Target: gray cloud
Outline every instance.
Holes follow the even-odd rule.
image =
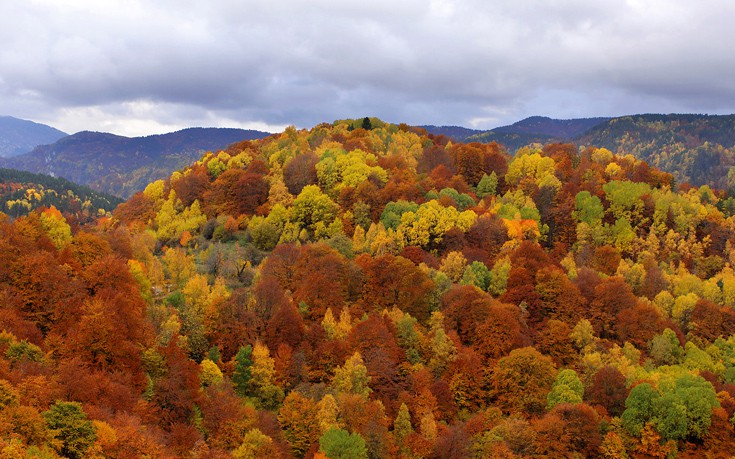
[[[306,127],[332,119],[373,114],[389,120],[413,123],[456,124],[488,128],[534,114],[568,117],[678,111],[722,113],[735,111],[735,60],[729,58],[731,43],[735,42],[735,5],[728,0],[623,0],[487,1],[418,0],[357,2],[341,0],[237,1],[132,1],[38,0],[0,3],[0,103],[6,113],[50,123],[67,130],[96,129],[131,134],[154,132],[192,125],[269,126],[276,128],[289,124]]]

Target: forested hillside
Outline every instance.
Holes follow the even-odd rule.
[[[268,133],[249,130],[217,128],[191,128],[171,133],[141,137],[124,137],[108,133],[92,132],[81,132],[65,137],[54,143],[40,146],[25,154],[4,160],[0,163],[6,167],[65,178],[75,183],[89,186],[98,191],[126,198],[141,190],[152,181],[167,177],[174,171],[187,166],[200,157],[205,152],[211,150],[217,151],[236,141],[266,137]]]
[[[97,217],[113,210],[122,200],[117,197],[94,191],[87,187],[75,184],[64,179],[10,169],[0,169],[0,211],[11,217],[17,217],[26,215],[34,210],[44,207],[55,207],[63,214],[74,219],[79,222],[93,222]]]
[[[735,115],[722,116],[689,114],[679,115],[646,114],[611,118],[596,118],[561,120],[537,116],[528,118],[508,126],[499,127],[485,132],[476,132],[470,135],[456,128],[426,126],[429,131],[436,134],[444,134],[456,140],[487,143],[496,142],[502,145],[512,154],[518,149],[533,143],[570,142],[582,147],[591,146],[606,148],[619,155],[631,154],[653,166],[672,174],[677,183],[690,183],[697,186],[708,184],[724,190],[735,191],[735,169],[731,170],[735,163]]]
[[[0,449],[6,457],[391,458],[728,457],[735,446],[735,273],[732,266],[735,202],[709,187],[672,187],[673,177],[629,155],[619,156],[603,148],[557,144],[521,149],[512,158],[498,144],[458,143],[416,128],[368,119],[340,121],[233,145],[148,186],[93,227],[73,228],[53,209],[0,223]]]
[[[726,189],[735,189],[735,172],[730,173],[730,169],[735,165],[735,115],[720,116],[710,115],[636,115],[613,119],[592,129],[577,139],[578,144],[593,145],[607,148],[614,152],[634,155],[654,166],[670,172],[679,183],[686,182],[699,186],[705,184]]]

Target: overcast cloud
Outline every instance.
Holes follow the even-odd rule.
[[[730,0],[398,0],[271,0],[247,1],[225,0],[17,0],[0,2],[0,113],[47,123],[69,132],[88,129],[135,135],[166,132],[189,126],[222,126],[277,130],[287,125],[306,127],[340,118],[374,115],[389,121],[416,124],[447,124],[489,129],[537,114],[560,118],[604,116],[649,112],[735,113],[735,61],[731,52],[735,37],[735,3]]]

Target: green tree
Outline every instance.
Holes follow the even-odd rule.
[[[575,206],[574,217],[579,221],[587,224],[591,226],[601,224],[604,213],[604,209],[600,199],[596,196],[592,195],[587,191],[580,191],[575,198]]]
[[[49,410],[43,413],[43,416],[49,429],[58,431],[57,437],[60,441],[60,445],[58,451],[63,455],[72,459],[82,458],[87,450],[96,441],[96,430],[93,423],[87,419],[87,415],[82,409],[80,404],[76,402],[69,402],[57,401]]]
[[[636,436],[640,436],[643,429],[647,422],[649,422],[654,415],[654,407],[660,395],[649,383],[641,383],[632,388],[625,403],[626,408],[621,417],[622,424],[629,434]]]
[[[358,433],[350,433],[343,429],[330,429],[319,438],[320,451],[327,455],[330,459],[368,459],[368,453],[365,441]]]
[[[584,392],[584,386],[574,370],[568,369],[564,369],[559,372],[550,392],[547,396],[547,409],[549,410],[562,403],[581,403]]]
[[[481,199],[489,195],[491,196],[495,194],[497,190],[498,178],[494,170],[490,175],[484,174],[477,186],[476,192],[477,196]]]
[[[253,363],[251,359],[252,355],[252,345],[247,345],[239,348],[239,349],[235,357],[235,368],[231,379],[233,383],[236,393],[242,397],[247,396],[248,394],[249,383],[251,378],[251,367]]]

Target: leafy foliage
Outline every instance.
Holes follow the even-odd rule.
[[[735,275],[732,271],[735,218],[726,211],[723,192],[706,186],[674,188],[671,176],[602,148],[555,144],[528,146],[512,160],[496,145],[450,143],[446,138],[371,118],[339,121],[236,144],[148,186],[95,225],[82,225],[52,207],[0,222],[0,451],[53,457],[64,446],[43,418],[58,404],[79,404],[79,426],[91,421],[95,434],[82,445],[87,456],[303,457],[663,457],[675,450],[688,457],[726,457],[732,446],[735,405]]]

